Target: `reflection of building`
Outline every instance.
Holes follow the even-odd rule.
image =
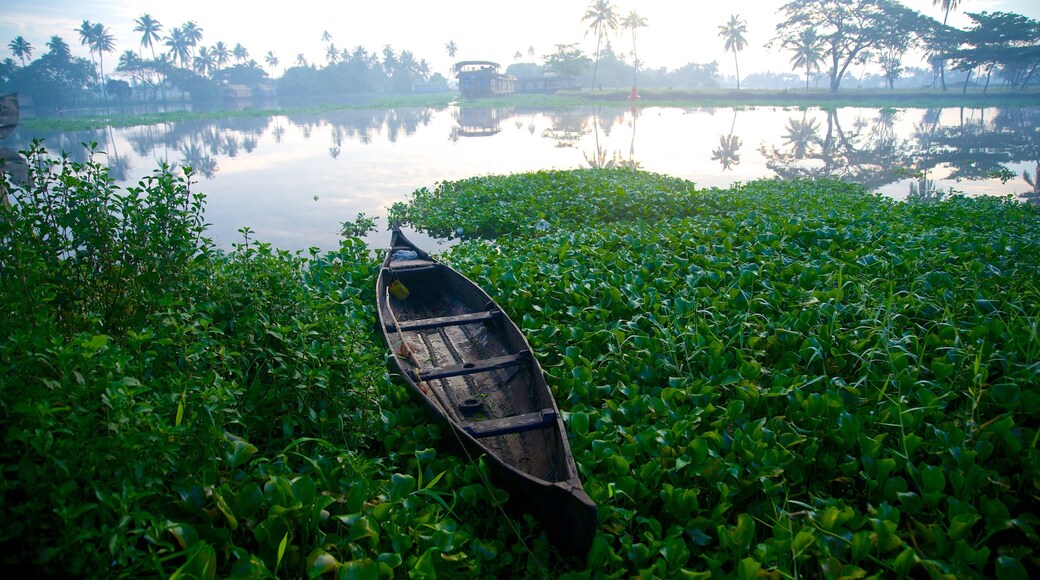
[[[512,95],[515,90],[516,76],[499,72],[500,64],[489,61],[463,61],[455,64],[453,68],[459,83],[459,87],[463,96],[467,98],[475,98]]]
[[[524,77],[516,79],[516,93],[554,93],[561,90],[581,90],[581,84],[577,78],[569,76],[547,75],[533,77]]]
[[[513,108],[467,108],[456,109],[454,113],[455,119],[458,125],[457,134],[465,137],[488,136],[496,134],[501,131],[500,123],[513,115]]]

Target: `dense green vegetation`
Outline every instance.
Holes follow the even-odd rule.
[[[498,506],[503,494],[483,484],[483,465],[450,453],[445,432],[428,421],[388,372],[371,305],[376,261],[354,237],[329,254],[291,255],[252,240],[248,228],[232,251],[219,251],[204,237],[203,199],[186,180],[161,169],[134,188],[117,190],[100,164],[49,160],[34,152],[32,182],[0,220],[3,289],[1,430],[5,439],[1,545],[5,564],[33,565],[43,571],[91,575],[300,576],[335,572],[348,578],[383,575],[670,576],[918,575],[1022,577],[1038,566],[1038,395],[1040,255],[1037,208],[997,199],[954,198],[939,204],[895,204],[852,185],[828,181],[760,181],[724,190],[699,190],[688,181],[628,170],[547,172],[442,183],[392,211],[422,228],[471,236],[444,257],[491,292],[526,330],[564,410],[587,491],[602,506],[598,537],[587,561],[563,562],[529,518],[508,515]],[[344,230],[364,231],[368,223],[361,217]]]

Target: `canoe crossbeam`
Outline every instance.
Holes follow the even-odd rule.
[[[486,322],[496,319],[501,316],[501,311],[497,310],[491,310],[452,316],[438,317],[406,321],[399,321],[399,330],[402,331],[415,331]],[[398,328],[392,322],[386,324],[387,331],[393,332],[398,331]]]
[[[547,428],[556,424],[556,413],[554,409],[548,408],[540,411],[508,417],[463,423],[463,429],[475,438],[482,438]]]
[[[471,362],[466,362],[427,369],[418,372],[410,371],[415,381],[430,381],[434,380],[474,374],[529,364],[532,359],[530,351],[525,350],[518,353]]]

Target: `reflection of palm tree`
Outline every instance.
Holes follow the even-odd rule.
[[[719,26],[719,37],[724,39],[724,45],[725,51],[733,51],[736,70],[737,89],[740,90],[739,64],[737,58],[737,53],[745,48],[747,44],[746,40],[743,35],[746,31],[746,21],[742,20],[738,15],[731,15],[730,19],[725,25]]]
[[[739,165],[740,160],[739,149],[742,144],[740,138],[734,135],[720,135],[720,142],[719,147],[713,149],[712,159],[719,161],[722,166],[723,170],[729,170],[734,166]]]
[[[1024,201],[1035,204],[1040,204],[1040,161],[1038,161],[1032,177],[1027,170],[1023,170],[1023,178],[1027,184],[1031,186],[1031,190],[1023,193],[1020,196]]]
[[[735,122],[737,117],[737,110],[734,109],[731,123],[731,127],[728,135],[720,135],[720,142],[719,147],[713,149],[712,159],[720,162],[724,170],[728,170],[740,163],[739,150],[742,144],[740,138],[734,135]]]
[[[787,132],[784,138],[785,144],[791,146],[792,152],[795,159],[803,159],[810,144],[816,143],[820,143],[820,138],[818,134],[819,127],[815,119],[808,119],[807,119],[804,113],[801,120],[794,118],[789,118],[786,128]]]

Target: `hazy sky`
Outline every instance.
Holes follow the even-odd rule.
[[[595,38],[582,20],[589,0],[524,0],[517,2],[478,0],[382,0],[323,2],[308,0],[280,3],[251,0],[171,0],[163,3],[125,0],[0,0],[0,37],[3,57],[12,56],[6,44],[21,34],[34,46],[34,58],[46,51],[45,43],[52,34],[61,35],[78,56],[89,56],[76,31],[83,19],[104,23],[115,37],[117,51],[106,59],[106,71],[122,51],[139,48],[140,34],[133,31],[134,19],[147,12],[164,26],[164,33],[193,19],[203,31],[202,46],[222,41],[232,47],[240,42],[262,66],[265,53],[273,50],[283,68],[291,66],[300,52],[312,63],[325,64],[325,46],[320,37],[327,30],[338,49],[362,45],[376,53],[389,43],[398,53],[406,49],[430,62],[434,70],[445,74],[451,63],[443,46],[451,39],[460,47],[456,59],[494,60],[508,66],[520,50],[528,61],[527,50],[533,45],[538,62],[558,44],[578,43],[588,55],[595,50]],[[717,29],[734,13],[747,20],[747,47],[740,55],[741,76],[766,69],[789,71],[787,54],[769,51],[762,46],[773,37],[782,0],[699,2],[676,0],[614,0],[622,18],[634,7],[648,22],[648,27],[638,30],[638,55],[647,66],[673,69],[689,62],[719,62],[722,75],[733,75],[733,55],[724,53]],[[1036,0],[964,0],[950,19],[951,25],[962,26],[969,22],[963,11],[1013,11],[1040,20],[1040,3]],[[943,12],[929,0],[904,0],[905,5],[941,20]],[[631,50],[631,37],[612,38],[616,52]]]

